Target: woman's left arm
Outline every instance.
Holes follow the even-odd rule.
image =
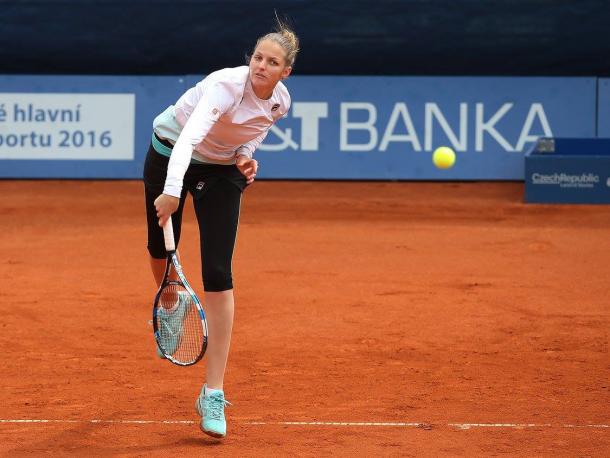
[[[267,136],[268,130],[266,130],[254,139],[247,143],[239,147],[236,151],[236,166],[246,178],[247,184],[251,184],[254,180],[258,169],[258,162],[253,158],[253,154],[265,138]]]
[[[236,166],[240,171],[246,178],[247,184],[251,184],[255,179],[258,168],[258,163],[255,159],[249,158],[244,155],[239,155],[236,160]]]

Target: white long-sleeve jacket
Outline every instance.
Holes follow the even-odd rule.
[[[243,155],[251,158],[253,153],[264,139],[272,125],[287,114],[291,101],[287,88],[280,81],[276,86],[271,97],[265,100],[259,98],[255,95],[249,77],[249,70],[247,66],[227,68],[212,73],[183,94],[175,104],[169,107],[154,120],[153,129],[157,135],[174,143],[163,193],[179,198],[185,173],[192,159],[199,162],[222,164],[231,164],[235,162],[236,156]]]

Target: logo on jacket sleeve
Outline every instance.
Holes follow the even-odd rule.
[[[220,110],[216,107],[214,107],[210,112],[212,119],[217,120],[219,119],[220,115]]]
[[[280,105],[281,104],[277,103],[273,105],[271,109],[272,112],[277,111],[279,109]]]

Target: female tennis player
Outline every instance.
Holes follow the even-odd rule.
[[[290,75],[299,47],[298,37],[284,22],[278,19],[276,31],[259,37],[247,66],[223,69],[212,73],[183,94],[174,105],[170,106],[154,120],[152,141],[145,161],[144,172],[150,263],[157,285],[163,280],[166,258],[162,226],[171,215],[177,247],[180,237],[182,213],[187,193],[191,193],[199,227],[204,291],[209,333],[206,380],[196,401],[196,408],[201,417],[201,430],[214,437],[226,436],[225,403],[223,384],[230,344],[234,312],[234,301],[232,275],[232,259],[238,224],[242,192],[256,177],[258,164],[252,155],[264,139],[272,125],[287,114],[292,99],[282,81]]]

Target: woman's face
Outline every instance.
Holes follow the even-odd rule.
[[[250,60],[249,69],[251,82],[257,94],[261,93],[265,94],[265,98],[270,96],[276,84],[281,80],[287,78],[293,68],[286,65],[285,56],[285,52],[279,44],[271,40],[263,40],[256,48]]]

